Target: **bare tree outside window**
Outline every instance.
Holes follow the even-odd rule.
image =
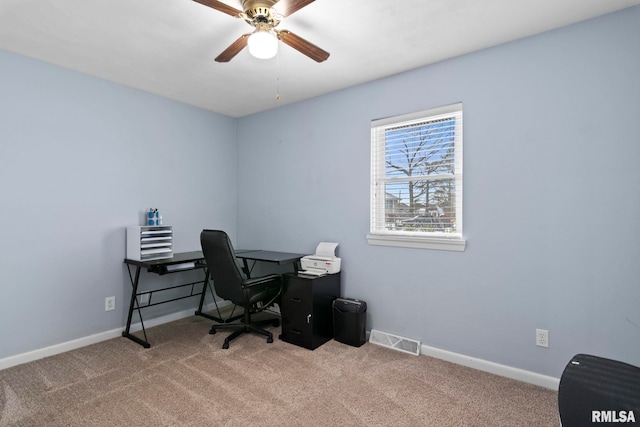
[[[385,139],[385,154],[386,178],[393,180],[386,184],[388,193],[396,194],[399,200],[398,209],[386,212],[386,223],[388,228],[417,229],[451,231],[455,222],[455,188],[453,178],[455,171],[455,117],[413,125],[387,129]]]

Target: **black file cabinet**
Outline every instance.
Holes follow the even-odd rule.
[[[340,296],[340,273],[316,277],[310,277],[293,274],[287,274],[284,278],[284,291],[282,296],[281,309],[282,332],[280,336],[281,340],[313,350],[333,338],[333,327],[332,304],[334,300]]]

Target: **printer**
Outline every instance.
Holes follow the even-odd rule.
[[[332,274],[340,272],[341,264],[341,259],[335,256],[335,249],[338,245],[338,243],[326,242],[321,242],[316,249],[316,253],[312,255],[308,255],[301,258],[300,262],[302,270],[298,273],[303,275],[320,276],[327,274]]]

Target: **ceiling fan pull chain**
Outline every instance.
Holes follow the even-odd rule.
[[[280,55],[277,55],[276,60],[276,67],[277,79],[277,83],[275,99],[278,101],[279,101],[280,97],[279,89],[280,77]]]

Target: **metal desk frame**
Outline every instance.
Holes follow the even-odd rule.
[[[199,306],[195,314],[222,323],[230,321],[230,319],[224,319],[202,312],[207,289],[210,291],[219,315],[220,311],[216,299],[209,282],[209,275],[203,255],[201,251],[176,253],[171,258],[152,260],[141,260],[125,259],[132,286],[132,290],[126,326],[122,336],[130,339],[146,348],[150,348],[141,311],[142,309],[166,303],[196,296],[200,296]],[[204,278],[201,280],[147,291],[139,292],[140,272],[144,268],[151,273],[162,275],[200,269],[204,269]],[[159,293],[190,286],[190,294],[154,302],[153,295]],[[131,334],[130,330],[134,309],[138,312],[144,338],[143,340]],[[140,305],[138,297],[149,294],[148,304]],[[177,266],[184,263],[186,268],[171,269],[171,266]],[[132,275],[131,266],[135,266],[135,274]]]
[[[172,258],[152,260],[141,260],[125,259],[124,263],[126,264],[132,286],[132,290],[126,327],[121,335],[141,345],[145,348],[150,348],[141,312],[142,309],[174,301],[196,296],[200,296],[199,306],[194,315],[199,315],[220,323],[225,323],[235,320],[241,316],[230,317],[225,319],[202,312],[207,290],[211,293],[219,316],[220,311],[213,291],[210,286],[209,273],[202,251],[175,253]],[[144,268],[151,273],[162,275],[199,269],[204,269],[204,276],[203,280],[147,291],[139,292],[140,271]],[[299,261],[305,254],[286,253],[282,252],[258,250],[236,250],[236,257],[243,260],[243,271],[249,278],[257,261],[279,264],[293,264],[295,273],[300,269]],[[153,294],[184,287],[192,287],[189,294],[152,303]],[[130,333],[132,318],[134,310],[138,312],[142,329],[144,340],[137,337]],[[141,306],[138,297],[149,293],[149,300],[147,304]],[[181,264],[185,264],[184,268],[171,269],[171,266],[177,266]],[[131,266],[135,266],[135,272],[132,276]],[[253,261],[250,267],[248,263],[249,260]],[[198,291],[199,285],[203,285]]]

